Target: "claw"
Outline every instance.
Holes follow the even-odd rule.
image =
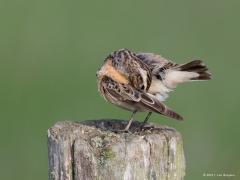
[[[113,132],[118,133],[130,133],[130,131],[126,129],[121,129],[123,130],[113,130]]]

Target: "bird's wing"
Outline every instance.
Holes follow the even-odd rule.
[[[159,72],[164,71],[168,69],[173,68],[178,66],[178,64],[177,64],[172,61],[165,58],[160,55],[159,55],[152,53],[139,53],[135,55],[140,59],[146,64],[148,65],[148,66],[151,70],[154,76],[159,74]]]
[[[122,49],[112,53],[109,58],[112,60],[112,66],[127,77],[128,79],[130,84],[135,88],[142,91],[147,91],[151,85],[152,75],[150,70],[146,64],[138,58],[135,54],[130,51],[126,49]]]
[[[126,84],[121,84],[114,81],[110,78],[109,77],[105,77],[102,81],[103,82],[102,87],[104,92],[107,97],[108,98],[115,99],[113,100],[118,101],[141,107],[152,112],[155,112],[174,119],[179,120],[184,120],[181,116],[170,109],[153,96],[149,94],[142,91],[140,91],[136,89],[130,85]]]
[[[182,73],[177,73],[179,72],[175,70],[179,65],[175,63],[170,60],[168,60],[159,55],[151,53],[139,53],[135,55],[142,61],[146,64],[147,64],[151,71],[152,75],[152,83],[150,87],[148,92],[152,94],[157,94],[160,100],[163,101],[168,97],[168,93],[174,88],[175,88],[178,83],[179,79],[181,80],[181,77]]]
[[[140,59],[146,64],[150,67],[152,75],[155,77],[153,81],[152,85],[150,88],[150,92],[153,88],[151,87],[157,87],[157,84],[162,83],[168,88],[172,89],[176,87],[178,84],[189,81],[194,80],[207,80],[211,79],[211,75],[208,71],[208,69],[206,65],[200,60],[194,60],[188,63],[184,64],[178,64],[164,58],[159,55],[158,55],[151,53],[140,53],[136,55],[139,59]],[[156,91],[155,89],[154,92]]]

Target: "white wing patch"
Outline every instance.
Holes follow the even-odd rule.
[[[147,87],[147,71],[146,71],[141,68],[139,68],[139,72],[140,72],[142,79],[143,77],[143,83],[146,90]]]
[[[166,74],[164,79],[163,82],[168,88],[174,88],[180,83],[186,82],[190,80],[192,79],[190,78],[195,78],[199,76],[199,74],[194,72],[181,71],[173,70],[170,70],[166,71]]]
[[[153,77],[151,85],[148,91],[150,93],[155,95],[159,101],[163,101],[168,97],[168,93],[172,90],[168,88],[163,84],[163,82],[162,81],[157,79],[156,77]]]
[[[180,83],[186,82],[190,80],[192,78],[198,77],[199,75],[198,73],[192,72],[183,71],[171,70],[167,70],[164,78],[162,81],[153,76],[152,82],[148,92],[155,95],[159,100],[160,101],[164,101],[168,97],[168,93]]]

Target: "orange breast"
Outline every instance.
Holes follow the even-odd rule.
[[[113,67],[111,62],[110,60],[106,62],[106,65],[105,63],[103,70],[104,68],[104,73],[105,75],[110,77],[111,78],[115,81],[119,83],[126,84],[129,82],[126,76],[124,75]]]

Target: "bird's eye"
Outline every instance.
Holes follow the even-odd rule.
[[[142,85],[141,88],[141,90],[144,90],[144,85]]]

